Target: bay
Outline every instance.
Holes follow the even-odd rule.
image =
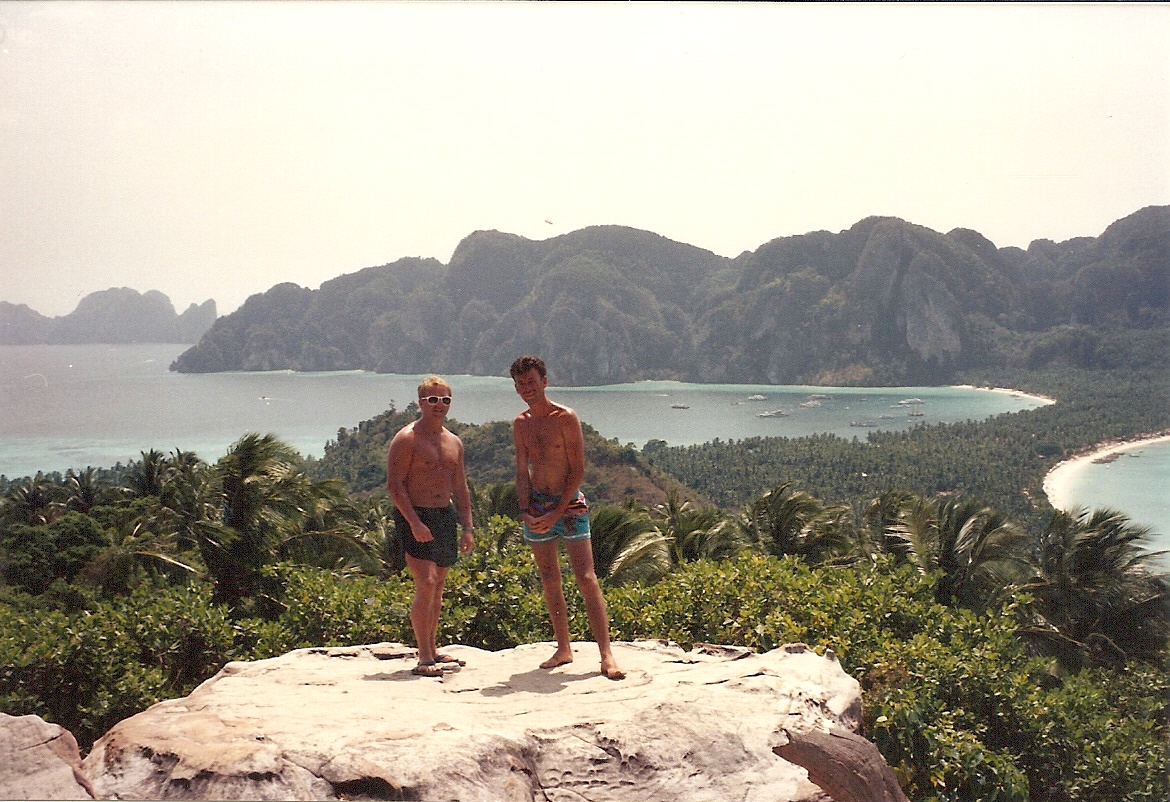
[[[218,459],[245,432],[274,433],[303,454],[319,457],[340,428],[352,428],[394,406],[401,409],[414,399],[420,375],[377,374],[363,371],[296,373],[290,371],[180,374],[168,370],[185,345],[0,346],[0,474],[12,477],[91,466],[106,467],[139,459],[143,450],[190,450],[209,462]],[[902,430],[918,423],[978,419],[1034,407],[1042,401],[1015,393],[950,387],[918,387],[867,389],[756,385],[711,385],[670,382],[639,382],[599,387],[550,387],[550,396],[569,405],[605,437],[640,447],[653,438],[680,445],[772,435],[797,437],[820,432],[863,438],[873,429]],[[451,416],[468,424],[511,420],[523,407],[508,377],[450,376],[455,398]]]
[[[142,450],[190,450],[209,462],[218,459],[246,432],[274,433],[303,454],[319,457],[340,428],[352,428],[394,406],[401,410],[413,399],[420,375],[377,374],[363,371],[177,374],[168,366],[188,346],[172,344],[130,345],[0,346],[0,474],[12,478],[38,473],[124,464],[140,459]],[[714,385],[653,381],[595,387],[550,387],[549,396],[576,409],[584,421],[607,438],[640,447],[653,438],[678,446],[762,436],[800,437],[821,432],[862,439],[872,430],[904,430],[917,424],[977,420],[1033,408],[1046,402],[1020,393],[963,387],[841,388],[741,384]],[[1085,506],[1113,506],[1154,527],[1170,549],[1170,513],[1166,508],[1170,459],[1132,459],[1134,475],[1122,472],[1131,462],[1120,459],[1072,490],[1072,501]],[[524,407],[506,376],[448,376],[454,391],[453,417],[468,424],[510,420]]]
[[[1084,458],[1062,467],[1058,490],[1049,493],[1049,500],[1055,506],[1068,510],[1079,508],[1097,509],[1107,507],[1123,511],[1137,524],[1150,527],[1152,533],[1148,546],[1151,551],[1164,552],[1158,562],[1170,572],[1170,441],[1163,440],[1139,442],[1112,449],[1108,459]]]

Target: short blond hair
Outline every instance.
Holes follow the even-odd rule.
[[[439,388],[445,391],[447,395],[451,394],[452,389],[448,382],[440,376],[434,375],[430,375],[421,380],[418,386],[418,396],[421,398],[428,395],[427,390]]]

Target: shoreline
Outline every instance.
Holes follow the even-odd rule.
[[[1170,430],[1134,437],[1101,442],[1058,463],[1050,469],[1044,478],[1042,488],[1052,508],[1067,511],[1074,505],[1069,497],[1068,487],[1081,469],[1090,464],[1115,459],[1123,453],[1159,443],[1170,442]]]
[[[980,386],[968,384],[961,385],[951,385],[961,389],[967,389],[982,390],[1030,400],[1037,402],[1045,406],[1057,403],[1057,399],[1052,397],[1023,391],[1011,388],[984,386]]]

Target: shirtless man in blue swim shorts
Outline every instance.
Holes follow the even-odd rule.
[[[391,441],[387,459],[387,489],[396,507],[395,516],[398,537],[404,542],[406,563],[414,580],[415,594],[410,613],[411,624],[417,641],[419,663],[412,673],[433,677],[442,676],[442,663],[460,663],[455,658],[438,653],[436,642],[445,579],[459,552],[470,553],[474,546],[474,539],[469,488],[465,477],[463,443],[443,426],[452,401],[451,387],[438,376],[428,376],[418,386],[420,417],[401,429]],[[457,541],[456,523],[462,524],[462,539]]]
[[[531,546],[542,583],[546,603],[557,643],[556,653],[540,666],[547,669],[573,662],[566,601],[563,594],[559,556],[559,542],[563,540],[576,581],[585,603],[591,630],[600,652],[602,675],[617,681],[625,677],[612,654],[605,600],[594,569],[587,502],[579,489],[585,470],[583,434],[579,418],[573,409],[546,399],[547,373],[542,359],[526,355],[513,362],[510,371],[516,390],[529,408],[514,418],[513,429],[517,463],[516,481],[525,541]]]

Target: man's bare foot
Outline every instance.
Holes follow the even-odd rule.
[[[552,657],[540,664],[540,668],[545,669],[551,669],[559,666],[568,664],[573,661],[573,656],[571,652],[563,652],[558,650]]]
[[[611,680],[621,680],[625,678],[627,674],[618,667],[614,658],[611,656],[601,660],[601,673],[607,678]]]

